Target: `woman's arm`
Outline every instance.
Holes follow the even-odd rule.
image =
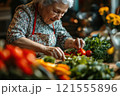
[[[22,37],[18,39],[13,42],[12,44],[18,46],[22,48],[25,48],[33,50],[36,52],[40,52],[44,53],[46,49],[46,46],[43,45],[38,43],[26,38],[27,37]]]
[[[33,50],[36,52],[41,52],[45,54],[46,55],[55,57],[55,58],[64,60],[65,58],[64,52],[58,47],[52,47],[43,45],[33,41],[24,37],[22,37],[18,39],[11,44],[13,44],[22,48],[25,48]]]

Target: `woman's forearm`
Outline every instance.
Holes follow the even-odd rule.
[[[30,49],[36,51],[36,52],[40,52],[44,53],[45,51],[46,46],[43,45],[35,42],[31,40],[24,37],[22,37],[13,42],[13,45],[20,46],[18,47]]]

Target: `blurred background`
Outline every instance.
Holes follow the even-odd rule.
[[[62,19],[63,23],[63,25],[73,37],[73,38],[80,37],[84,38],[84,37],[88,36],[93,32],[101,30],[101,28],[104,24],[102,19],[98,12],[99,8],[103,6],[108,6],[113,14],[114,12],[115,14],[115,10],[119,5],[120,7],[120,0],[75,0],[73,8],[69,9],[67,13],[66,13]],[[5,39],[7,30],[10,23],[14,14],[15,8],[19,5],[28,3],[32,1],[33,0],[0,0],[0,38],[1,38]]]

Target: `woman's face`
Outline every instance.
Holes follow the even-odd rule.
[[[39,3],[38,8],[38,9],[40,16],[42,16],[43,19],[46,24],[51,24],[55,21],[60,19],[67,11],[69,6],[67,5],[69,4],[58,3],[54,3],[48,6],[41,6]]]

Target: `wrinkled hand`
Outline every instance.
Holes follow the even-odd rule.
[[[51,47],[47,46],[45,49],[45,55],[52,56],[56,58],[56,59],[60,59],[64,60],[65,58],[64,52],[60,49],[62,48],[56,47]]]
[[[85,41],[81,38],[76,38],[73,43],[74,48],[79,49],[79,48],[83,48],[85,44]]]

